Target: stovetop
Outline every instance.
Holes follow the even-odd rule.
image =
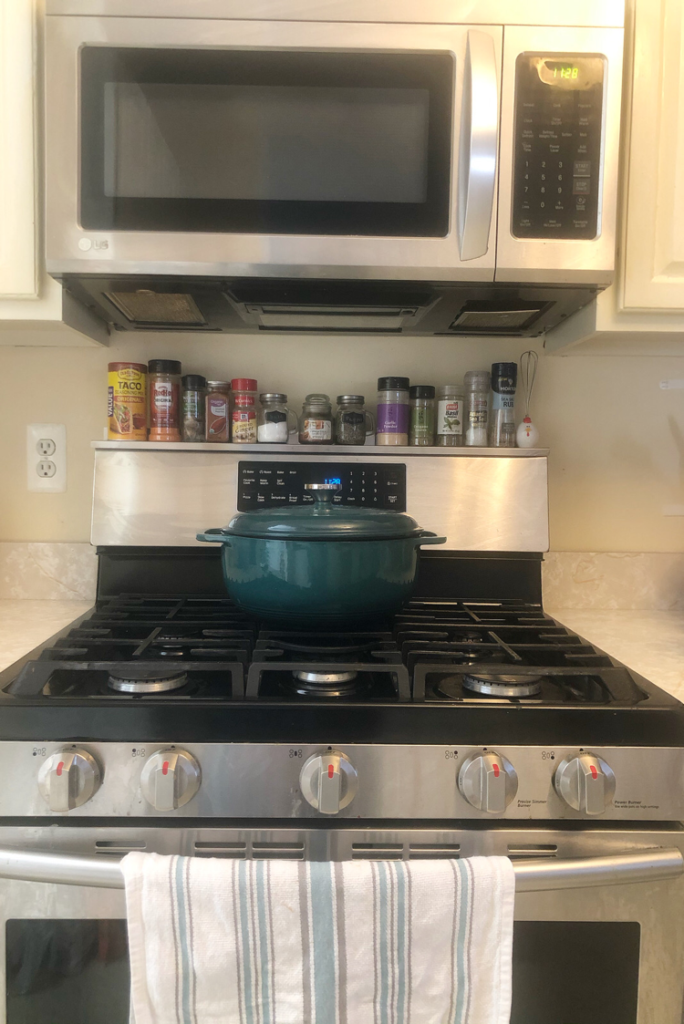
[[[144,597],[125,595],[98,602],[94,609],[19,665],[0,673],[0,739],[9,728],[44,737],[76,720],[83,734],[96,729],[96,738],[152,738],[168,738],[180,729],[200,740],[247,738],[280,741],[287,730],[302,739],[333,730],[336,741],[345,735],[383,742],[463,742],[462,735],[477,742],[479,733],[491,742],[537,742],[542,728],[570,742],[606,742],[610,739],[653,744],[684,743],[684,708],[673,698],[544,613],[541,605],[515,600],[413,600],[391,621],[372,623],[357,631],[287,630],[251,620],[228,599],[193,597]]]

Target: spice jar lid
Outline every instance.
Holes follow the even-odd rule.
[[[378,379],[378,391],[393,390],[408,390],[410,385],[410,379],[407,377],[389,376],[387,377],[382,377]]]
[[[420,398],[431,399],[435,397],[435,386],[417,385],[419,386],[411,386],[409,394],[412,399]]]
[[[185,390],[200,390],[205,388],[207,383],[206,378],[200,375],[192,374],[183,376],[182,383]]]
[[[326,412],[331,412],[331,406],[330,399],[327,394],[319,393],[313,393],[306,396],[303,405],[303,409],[310,407],[313,409],[319,409]]]
[[[233,391],[257,391],[258,384],[256,379],[248,378],[234,378],[231,382],[231,387]]]
[[[358,395],[341,395],[337,397],[336,401],[338,405],[343,404],[359,404],[363,405],[365,400],[364,396]]]
[[[492,364],[491,372],[492,386],[493,390],[502,393],[509,393],[514,392],[517,384],[517,363],[513,362],[500,362]]]
[[[462,385],[457,385],[454,384],[450,385],[443,385],[436,388],[436,395],[438,398],[463,397],[464,389]]]
[[[259,397],[261,402],[273,402],[283,404],[287,403],[287,395],[280,393],[262,393]]]
[[[148,362],[148,369],[150,373],[163,373],[177,375],[181,375],[181,362],[176,360],[162,359],[153,359]]]
[[[230,384],[228,381],[208,380],[206,382],[207,387],[210,388],[224,390],[230,390]]]
[[[464,377],[464,386],[470,389],[475,388],[488,390],[490,385],[490,375],[489,371],[483,370],[474,370],[466,373]]]
[[[108,372],[116,372],[123,369],[133,369],[142,372],[147,372],[147,366],[144,364],[129,362],[114,362],[108,364]]]

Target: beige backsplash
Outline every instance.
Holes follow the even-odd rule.
[[[665,610],[684,610],[684,553],[621,553],[551,552],[546,555],[543,570],[544,606],[555,609]],[[94,548],[85,543],[0,542],[0,599],[56,599],[91,600],[95,597],[97,564]]]

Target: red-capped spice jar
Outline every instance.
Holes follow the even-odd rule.
[[[181,441],[180,422],[180,396],[181,362],[176,360],[152,359],[148,364],[149,410],[150,424],[149,441]]]
[[[231,388],[233,396],[233,406],[231,418],[231,439],[233,443],[257,443],[257,380],[249,378],[236,378],[231,381]]]

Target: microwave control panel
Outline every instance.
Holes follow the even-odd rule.
[[[238,463],[237,511],[249,511],[260,508],[313,504],[314,496],[304,488],[307,483],[334,483],[342,488],[333,495],[333,503],[338,505],[374,507],[402,512],[406,512],[406,464],[364,462],[360,463],[307,462],[263,461],[247,461]]]
[[[593,239],[599,234],[600,173],[605,61],[601,55],[553,54],[524,53],[519,55],[516,62],[515,149],[512,211],[512,234],[518,238]]]

